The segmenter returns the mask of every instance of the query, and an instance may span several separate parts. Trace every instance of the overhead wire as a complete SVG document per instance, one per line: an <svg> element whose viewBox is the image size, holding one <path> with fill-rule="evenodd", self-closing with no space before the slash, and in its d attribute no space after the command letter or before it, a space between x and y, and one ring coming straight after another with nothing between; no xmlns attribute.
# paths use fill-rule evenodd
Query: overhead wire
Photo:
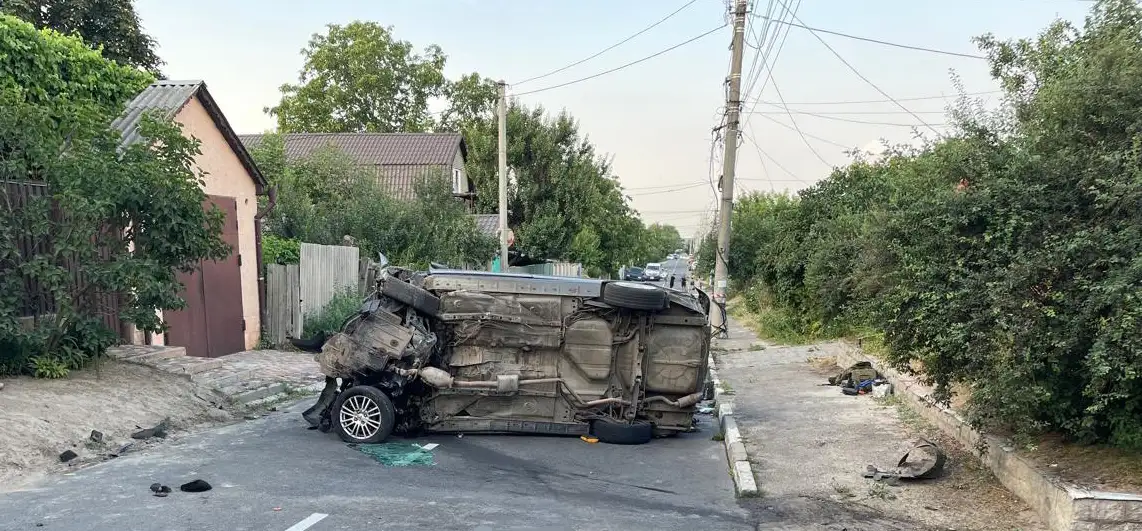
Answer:
<svg viewBox="0 0 1142 531"><path fill-rule="evenodd" d="M710 35L726 27L724 24L696 36L655 53L610 69L588 76L562 83L529 91L514 93L513 96L519 96L537 93L564 87L597 78L635 65L657 57Z"/></svg>
<svg viewBox="0 0 1142 531"><path fill-rule="evenodd" d="M809 133L803 133L808 137L846 150L854 148L856 146L849 146ZM793 127L765 114L755 113L755 115L759 116L787 129L795 130Z"/></svg>
<svg viewBox="0 0 1142 531"><path fill-rule="evenodd" d="M831 101L817 101L787 102L786 104L791 106L796 105L851 105L866 104L893 103L894 100L888 99L882 99L880 100L853 100ZM1004 91L998 90L974 92L953 95L942 95L900 98L895 98L896 101L918 101L944 99L951 97L988 95L1001 93ZM762 103L773 104L773 102L769 102L762 100L755 100L755 103Z"/></svg>
<svg viewBox="0 0 1142 531"><path fill-rule="evenodd" d="M919 46L898 43L860 36L819 28L812 27L801 24L780 20L773 20L773 22L811 31L829 34L855 40L873 43L892 47L932 53L966 58L986 60L986 56L937 49Z"/></svg>
<svg viewBox="0 0 1142 531"><path fill-rule="evenodd" d="M783 115L788 113L799 114L816 114L832 116L843 115L881 115L890 114L894 115L911 114L900 111L830 111L818 112L795 109L789 109L783 106L782 110L770 110L754 111L752 114L762 115L773 114ZM944 115L947 111L912 111L917 114L923 114ZM777 107L782 107L781 105L774 103L765 103Z"/></svg>
<svg viewBox="0 0 1142 531"><path fill-rule="evenodd" d="M789 108L785 105L783 96L775 79L771 71L769 77L772 82L775 92L786 114L789 118L795 131L796 131L804 144L816 157L822 163L831 168L833 165L828 162L816 149L809 141L805 134L801 129Z"/></svg>
<svg viewBox="0 0 1142 531"><path fill-rule="evenodd" d="M671 189L650 191L644 192L638 192L627 194L630 195L640 195L638 196L654 195L666 193L671 193L691 189L705 185L704 181L693 184L679 187Z"/></svg>
<svg viewBox="0 0 1142 531"><path fill-rule="evenodd" d="M806 111L799 111L798 114L830 120L870 125L896 126L899 127L915 127L926 126L940 134L934 127L943 127L947 124L931 124L921 121L921 124L913 124L886 122L859 120L841 117L828 114L815 113ZM765 114L763 113L753 113L756 114Z"/></svg>
<svg viewBox="0 0 1142 531"><path fill-rule="evenodd" d="M666 21L696 2L698 0L691 0L669 14L641 30L614 44L605 48L594 54L585 58L549 72L513 83L516 86L553 75L567 70L591 60L634 39Z"/></svg>
<svg viewBox="0 0 1142 531"><path fill-rule="evenodd" d="M768 47L762 64L765 70L768 74L757 93L759 100L770 82L773 70L788 38L789 28L787 28L783 35L779 26L778 31L774 32L774 38L770 42ZM781 16L788 14L790 18L795 17L800 8L801 0L797 0L791 9L787 4L778 0L774 0L781 4L784 10ZM748 94L752 92L753 86L750 86L743 101L748 100ZM756 104L756 101L750 108L751 113ZM776 41L780 38L780 42ZM748 115L746 120L748 123Z"/></svg>
<svg viewBox="0 0 1142 531"><path fill-rule="evenodd" d="M788 175L801 182L807 182L802 179L779 163L777 160L770 155L749 135L743 132L742 136L754 146L760 156L768 159Z"/></svg>
<svg viewBox="0 0 1142 531"><path fill-rule="evenodd" d="M839 60L855 74L867 84L883 96L899 107L913 116L918 121L927 127L938 136L942 135L935 127L925 122L925 121L887 93L860 72L813 29L805 26L808 31ZM799 23L804 24L794 13L793 19ZM780 2L783 0L776 0Z"/></svg>

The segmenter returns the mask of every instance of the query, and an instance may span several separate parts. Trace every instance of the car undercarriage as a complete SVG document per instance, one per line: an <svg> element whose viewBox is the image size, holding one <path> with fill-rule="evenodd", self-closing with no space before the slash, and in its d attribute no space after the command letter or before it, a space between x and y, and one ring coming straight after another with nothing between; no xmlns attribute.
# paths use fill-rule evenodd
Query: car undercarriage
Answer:
<svg viewBox="0 0 1142 531"><path fill-rule="evenodd" d="M317 402L303 414L308 422L324 431L334 430L346 442L373 443L384 441L391 433L454 432L593 435L604 442L633 444L692 430L696 404L704 397L710 340L707 322L708 297L646 284L586 279L453 271L414 272L389 266L380 273L376 289L337 334L327 339L316 356L327 382Z"/></svg>

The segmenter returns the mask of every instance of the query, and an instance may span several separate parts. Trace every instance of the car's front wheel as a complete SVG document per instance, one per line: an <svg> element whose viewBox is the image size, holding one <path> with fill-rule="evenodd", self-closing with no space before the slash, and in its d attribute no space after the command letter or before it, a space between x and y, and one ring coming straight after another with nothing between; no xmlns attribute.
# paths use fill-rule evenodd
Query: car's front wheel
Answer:
<svg viewBox="0 0 1142 531"><path fill-rule="evenodd" d="M379 390L370 386L355 386L341 393L335 401L331 415L334 427L343 441L353 443L379 443L385 440L392 432L395 425L395 409L390 399Z"/></svg>

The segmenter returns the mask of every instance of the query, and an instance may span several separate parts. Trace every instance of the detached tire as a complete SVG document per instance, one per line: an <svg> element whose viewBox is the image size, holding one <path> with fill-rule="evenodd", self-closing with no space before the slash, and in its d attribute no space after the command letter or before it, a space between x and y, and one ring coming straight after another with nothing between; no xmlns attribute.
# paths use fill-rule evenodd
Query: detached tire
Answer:
<svg viewBox="0 0 1142 531"><path fill-rule="evenodd" d="M598 438L600 442L611 444L632 445L646 444L652 440L654 432L652 424L644 421L636 421L632 424L609 419L597 419L592 424L593 435Z"/></svg>
<svg viewBox="0 0 1142 531"><path fill-rule="evenodd" d="M605 284L602 296L603 302L616 307L636 310L653 311L661 310L666 307L667 295L665 291L656 286L649 284L618 281Z"/></svg>
<svg viewBox="0 0 1142 531"><path fill-rule="evenodd" d="M331 415L332 426L342 440L349 443L373 444L382 442L394 431L396 412L391 400L379 390L370 386L355 386L341 393L334 403Z"/></svg>
<svg viewBox="0 0 1142 531"><path fill-rule="evenodd" d="M440 299L428 291L405 281L394 278L389 278L384 281L381 291L383 295L409 306L420 312L430 316L437 316L440 311Z"/></svg>

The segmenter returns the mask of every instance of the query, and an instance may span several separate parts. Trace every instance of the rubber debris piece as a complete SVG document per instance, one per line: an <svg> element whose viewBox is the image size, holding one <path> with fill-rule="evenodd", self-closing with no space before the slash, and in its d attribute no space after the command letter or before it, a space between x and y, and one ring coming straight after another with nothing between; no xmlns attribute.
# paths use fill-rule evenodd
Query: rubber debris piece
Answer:
<svg viewBox="0 0 1142 531"><path fill-rule="evenodd" d="M872 465L868 465L862 476L877 481L903 479L907 480L916 479L932 479L941 475L946 461L946 455L938 445L926 439L920 439L912 448L901 457L895 468L888 470L882 470Z"/></svg>
<svg viewBox="0 0 1142 531"><path fill-rule="evenodd" d="M210 491L213 487L207 482L201 479L197 479L180 486L180 490L184 492L190 492L194 493Z"/></svg>
<svg viewBox="0 0 1142 531"><path fill-rule="evenodd" d="M349 446L368 455L385 466L397 467L418 466L435 466L434 455L415 444L392 442L377 444L350 444Z"/></svg>

